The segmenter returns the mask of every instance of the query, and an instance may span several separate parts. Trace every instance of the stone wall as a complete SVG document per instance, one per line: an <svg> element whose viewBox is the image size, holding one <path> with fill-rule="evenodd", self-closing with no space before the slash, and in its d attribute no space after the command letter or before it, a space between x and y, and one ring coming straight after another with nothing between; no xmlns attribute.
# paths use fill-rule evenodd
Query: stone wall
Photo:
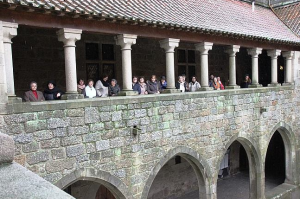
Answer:
<svg viewBox="0 0 300 199"><path fill-rule="evenodd" d="M286 87L201 92L169 95L168 94L130 97L120 97L34 103L13 104L8 107L9 115L0 115L0 131L13 136L16 143L15 160L46 179L62 188L73 182L78 178L105 179L118 186L118 190L124 194L126 198L147 198L151 185L159 171L174 155L180 155L186 158L196 169L202 195L206 194L213 198L216 194L215 186L220 163L226 150L234 140L238 140L251 155L251 163L255 164L252 171L258 180L252 182L263 183L263 164L268 145L272 135L277 129L281 129L282 135L286 135L288 159L288 181L293 184L298 184L299 168L295 166L299 164L295 154L299 148L298 144L299 132L299 90ZM134 125L141 129L136 136L131 132ZM257 193L252 193L259 195L262 191L263 184L259 184Z"/></svg>

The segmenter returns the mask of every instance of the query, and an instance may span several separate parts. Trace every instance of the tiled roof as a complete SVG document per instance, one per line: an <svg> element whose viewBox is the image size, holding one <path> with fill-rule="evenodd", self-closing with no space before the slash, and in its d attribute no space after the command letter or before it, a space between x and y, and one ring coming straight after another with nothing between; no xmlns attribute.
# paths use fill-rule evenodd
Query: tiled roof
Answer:
<svg viewBox="0 0 300 199"><path fill-rule="evenodd" d="M297 3L296 3L288 5L281 7L275 8L274 10L277 15L286 25L290 27L291 30L299 36L300 36L300 2L299 2Z"/></svg>
<svg viewBox="0 0 300 199"><path fill-rule="evenodd" d="M271 9L256 5L255 12L253 12L250 4L245 2L234 0L88 0L0 0L0 2L11 4L16 4L34 9L40 9L47 10L51 12L63 12L72 15L77 15L92 18L99 18L116 21L120 21L124 20L144 25L161 26L180 30L197 31L201 33L212 33L220 35L245 38L280 43L293 44L300 45L300 38L293 33L282 21L278 19Z"/></svg>

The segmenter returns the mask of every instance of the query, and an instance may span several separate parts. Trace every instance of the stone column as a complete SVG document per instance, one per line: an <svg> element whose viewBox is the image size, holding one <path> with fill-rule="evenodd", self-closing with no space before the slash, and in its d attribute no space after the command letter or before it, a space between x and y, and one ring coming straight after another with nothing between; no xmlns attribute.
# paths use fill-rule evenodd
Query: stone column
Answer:
<svg viewBox="0 0 300 199"><path fill-rule="evenodd" d="M263 85L259 84L259 76L258 72L259 74L258 65L258 55L261 54L262 50L262 48L251 48L253 49L248 49L248 54L252 56L252 85L248 86L251 88L263 87L261 86Z"/></svg>
<svg viewBox="0 0 300 199"><path fill-rule="evenodd" d="M11 39L15 37L17 33L18 24L14 23L7 22L3 22L3 37L5 66L6 73L7 89L8 98L9 102L13 103L22 102L22 98L17 98L15 94L14 77L13 65L12 52L12 43Z"/></svg>
<svg viewBox="0 0 300 199"><path fill-rule="evenodd" d="M285 83L282 85L289 85L293 84L292 75L292 60L294 52L292 51L287 51L289 52L284 52L283 51L282 56L286 58L285 75Z"/></svg>
<svg viewBox="0 0 300 199"><path fill-rule="evenodd" d="M66 94L62 95L62 99L66 100L73 99L82 99L83 95L82 94L78 94L77 89L77 80L76 61L75 42L81 39L81 36L82 30L76 29L72 29L64 28L57 31L58 39L60 41L64 43L65 66L66 82Z"/></svg>
<svg viewBox="0 0 300 199"><path fill-rule="evenodd" d="M167 85L167 89L166 89L162 92L169 93L179 92L175 87L175 76L174 57L174 49L179 46L180 39L175 39L169 38L167 39L162 40L158 43L160 43L160 47L164 49L166 53L166 71Z"/></svg>
<svg viewBox="0 0 300 199"><path fill-rule="evenodd" d="M5 114L6 112L6 105L8 101L6 79L6 73L5 66L4 53L3 36L3 30L2 21L0 21L0 112L1 114Z"/></svg>
<svg viewBox="0 0 300 199"><path fill-rule="evenodd" d="M139 94L137 92L132 90L132 63L131 58L132 60L131 53L131 46L136 43L137 35L125 34L123 34L116 37L115 36L116 44L121 46L122 56L122 71L123 85L123 89L120 95L130 96L128 95L135 95Z"/></svg>
<svg viewBox="0 0 300 199"><path fill-rule="evenodd" d="M201 57L201 89L199 90L211 90L214 88L209 87L209 79L208 62L208 51L211 50L212 50L213 43L207 42L203 42L201 43L195 44L196 50L200 51Z"/></svg>
<svg viewBox="0 0 300 199"><path fill-rule="evenodd" d="M236 45L228 46L225 52L229 54L229 86L226 87L226 89L237 89L241 87L236 84L236 53L239 52L240 46Z"/></svg>
<svg viewBox="0 0 300 199"><path fill-rule="evenodd" d="M268 50L267 53L269 57L270 55L271 59L271 83L267 85L270 87L274 87L279 86L281 85L278 83L277 65L277 59L280 54L281 54L281 50Z"/></svg>

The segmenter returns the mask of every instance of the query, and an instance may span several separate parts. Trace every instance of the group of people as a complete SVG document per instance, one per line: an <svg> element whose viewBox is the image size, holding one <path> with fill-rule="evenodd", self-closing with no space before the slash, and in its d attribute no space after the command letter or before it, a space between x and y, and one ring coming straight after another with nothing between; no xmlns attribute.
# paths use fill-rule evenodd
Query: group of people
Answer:
<svg viewBox="0 0 300 199"><path fill-rule="evenodd" d="M78 89L78 93L83 94L85 98L106 97L111 96L115 96L119 95L121 90L118 84L116 79L111 79L109 82L109 77L105 74L102 79L98 80L94 87L94 80L89 79L86 86L83 79L79 79L77 87ZM156 75L152 75L149 81L145 81L145 77L140 77L134 76L132 79L132 89L140 95L153 94L160 94L163 90L167 88L167 82L165 76L163 76L157 81ZM33 81L30 84L30 90L26 92L25 91L24 100L28 102L42 101L49 100L59 100L64 93L62 90L57 87L54 81L49 81L46 88L43 93L37 90L37 83ZM200 89L201 87L200 83L197 80L196 76L192 76L191 82L187 83L185 74L178 76L178 80L175 85L177 89L183 92L194 92ZM219 77L214 77L214 75L210 75L209 86L216 90L224 90L225 88ZM241 86L243 88L248 88L249 85L251 85L251 80L248 75L245 75L245 79Z"/></svg>

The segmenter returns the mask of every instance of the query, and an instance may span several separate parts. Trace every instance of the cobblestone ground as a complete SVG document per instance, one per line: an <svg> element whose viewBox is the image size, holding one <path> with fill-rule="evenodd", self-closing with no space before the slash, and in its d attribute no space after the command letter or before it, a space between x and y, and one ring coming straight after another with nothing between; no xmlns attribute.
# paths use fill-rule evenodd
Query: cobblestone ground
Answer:
<svg viewBox="0 0 300 199"><path fill-rule="evenodd" d="M234 177L226 178L222 179L218 181L218 185L217 190L218 199L248 199L249 197L249 178L248 174L244 173L239 173L239 174L232 176ZM199 199L199 195L198 190L193 192L192 192L176 199ZM270 190L278 185L276 181L276 179L271 179L268 181L266 181L266 191Z"/></svg>

